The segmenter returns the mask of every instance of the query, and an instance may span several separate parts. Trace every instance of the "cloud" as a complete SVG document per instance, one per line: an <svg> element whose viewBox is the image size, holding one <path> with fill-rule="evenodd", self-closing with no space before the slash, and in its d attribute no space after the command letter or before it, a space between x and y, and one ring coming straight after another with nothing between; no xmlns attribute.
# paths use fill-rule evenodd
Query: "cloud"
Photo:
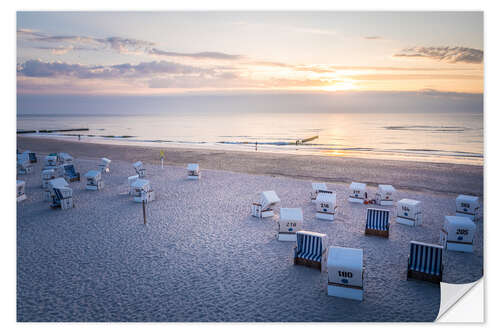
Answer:
<svg viewBox="0 0 500 333"><path fill-rule="evenodd" d="M161 56L185 57L194 58L218 59L221 60L234 60L239 59L244 57L240 55L235 55L218 52L209 52L189 53L185 53L165 51L154 48L147 51L149 54Z"/></svg>
<svg viewBox="0 0 500 333"><path fill-rule="evenodd" d="M464 47L449 47L446 46L442 47L415 47L403 49L398 53L393 55L393 57L406 58L424 58L447 62L448 63L462 63L479 64L483 62L483 50Z"/></svg>
<svg viewBox="0 0 500 333"><path fill-rule="evenodd" d="M370 40L379 40L384 38L380 36L366 36L364 37L363 38L363 39Z"/></svg>

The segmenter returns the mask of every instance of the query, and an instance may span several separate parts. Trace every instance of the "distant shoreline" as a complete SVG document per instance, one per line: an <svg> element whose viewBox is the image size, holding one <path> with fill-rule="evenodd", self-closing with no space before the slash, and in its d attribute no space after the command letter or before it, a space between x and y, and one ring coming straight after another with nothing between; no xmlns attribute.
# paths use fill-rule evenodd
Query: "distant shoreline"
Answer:
<svg viewBox="0 0 500 333"><path fill-rule="evenodd" d="M140 160L146 163L160 164L160 149L166 153L164 164L181 166L191 162L199 163L202 169L224 170L242 173L268 175L337 183L363 182L373 186L380 184L391 184L398 188L419 191L428 191L442 193L469 194L483 196L483 166L461 164L388 160L348 157L318 156L246 151L236 151L194 148L155 147L61 140L51 138L31 137L17 135L17 148L21 150L31 150L42 155L59 151L65 151L79 158L98 158L102 157L129 162Z"/></svg>

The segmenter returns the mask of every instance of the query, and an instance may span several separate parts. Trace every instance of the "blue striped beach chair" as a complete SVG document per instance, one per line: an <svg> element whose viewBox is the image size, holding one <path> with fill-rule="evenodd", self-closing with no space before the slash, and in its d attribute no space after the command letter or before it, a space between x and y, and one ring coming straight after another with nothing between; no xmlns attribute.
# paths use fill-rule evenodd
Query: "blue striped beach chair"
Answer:
<svg viewBox="0 0 500 333"><path fill-rule="evenodd" d="M390 214L389 210L378 209L372 208L368 208L367 213L365 231L365 235L374 235L384 237L389 237L389 229L390 225L389 220L389 214Z"/></svg>
<svg viewBox="0 0 500 333"><path fill-rule="evenodd" d="M326 242L327 236L324 234L314 232L306 231L299 231L295 234L297 235L296 246L294 249L294 264L299 265L303 265L321 270L323 260L326 254Z"/></svg>
<svg viewBox="0 0 500 333"><path fill-rule="evenodd" d="M408 258L407 278L417 279L435 283L439 283L442 281L443 263L443 247L439 245L423 243L415 241L410 241L410 254Z"/></svg>

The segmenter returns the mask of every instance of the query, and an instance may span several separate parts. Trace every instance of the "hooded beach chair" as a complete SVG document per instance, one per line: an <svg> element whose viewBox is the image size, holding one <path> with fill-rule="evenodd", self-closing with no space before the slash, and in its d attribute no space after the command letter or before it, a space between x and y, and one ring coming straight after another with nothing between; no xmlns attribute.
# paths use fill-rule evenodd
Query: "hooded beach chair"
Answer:
<svg viewBox="0 0 500 333"><path fill-rule="evenodd" d="M317 197L315 201L316 209L317 213L315 218L320 219L333 221L336 213L337 208L336 201L336 194L330 191L319 190Z"/></svg>
<svg viewBox="0 0 500 333"><path fill-rule="evenodd" d="M53 190L53 194L51 208L60 208L63 210L69 209L74 207L72 195L72 189L68 187L53 187L52 192Z"/></svg>
<svg viewBox="0 0 500 333"><path fill-rule="evenodd" d="M59 163L60 164L73 164L73 157L67 153L63 152L61 152L57 154L57 159Z"/></svg>
<svg viewBox="0 0 500 333"><path fill-rule="evenodd" d="M472 220L472 221L476 221L478 217L479 209L479 198L475 196L463 195L459 195L456 199L456 215L459 216L466 217Z"/></svg>
<svg viewBox="0 0 500 333"><path fill-rule="evenodd" d="M137 174L140 178L142 178L146 176L146 170L142 162L140 161L138 161L134 163L133 166Z"/></svg>
<svg viewBox="0 0 500 333"><path fill-rule="evenodd" d="M312 202L315 202L317 196L320 190L321 191L327 191L327 187L325 183L312 183L312 187L313 191L310 194L310 198Z"/></svg>
<svg viewBox="0 0 500 333"><path fill-rule="evenodd" d="M319 269L321 271L324 266L323 262L326 257L326 247L327 235L319 233L308 231L297 231L296 236L296 245L294 249L294 265L304 265L310 267Z"/></svg>
<svg viewBox="0 0 500 333"><path fill-rule="evenodd" d="M397 202L397 213L396 222L402 224L412 226L417 226L422 224L422 216L421 205L420 201L409 199L403 199Z"/></svg>
<svg viewBox="0 0 500 333"><path fill-rule="evenodd" d="M67 181L71 182L80 181L80 174L78 171L77 173L73 164L64 164L62 165L64 172L64 177Z"/></svg>
<svg viewBox="0 0 500 333"><path fill-rule="evenodd" d="M135 202L143 202L143 201L147 203L155 200L155 194L152 188L151 187L149 180L143 179L137 179L136 181L132 183L131 188L132 186L132 195Z"/></svg>
<svg viewBox="0 0 500 333"><path fill-rule="evenodd" d="M30 174L33 170L33 168L30 163L28 158L27 155L22 155L21 153L21 158L17 160L17 173L20 175Z"/></svg>
<svg viewBox="0 0 500 333"><path fill-rule="evenodd" d="M476 228L476 224L467 217L459 216L445 216L445 220L444 225L440 233L440 243L443 247L443 248L451 251L468 252L473 252L473 244Z"/></svg>
<svg viewBox="0 0 500 333"><path fill-rule="evenodd" d="M376 204L385 206L388 205L393 205L394 203L393 197L396 191L392 185L379 185L377 190L375 199L376 203Z"/></svg>
<svg viewBox="0 0 500 333"><path fill-rule="evenodd" d="M17 202L20 202L26 199L27 198L25 192L25 181L19 180L17 180L16 187L17 198Z"/></svg>
<svg viewBox="0 0 500 333"><path fill-rule="evenodd" d="M278 238L279 241L291 241L296 242L297 238L296 236L296 232L302 230L303 224L303 213L301 208L281 208L280 211L279 225Z"/></svg>
<svg viewBox="0 0 500 333"><path fill-rule="evenodd" d="M201 176L201 172L199 169L199 165L194 163L190 163L187 167L188 179L199 179Z"/></svg>
<svg viewBox="0 0 500 333"><path fill-rule="evenodd" d="M110 171L109 167L111 162L111 160L107 158L103 157L101 160L100 164L98 165L99 169L102 173L109 173Z"/></svg>
<svg viewBox="0 0 500 333"><path fill-rule="evenodd" d="M30 163L37 163L37 160L36 153L29 151L27 151L29 157Z"/></svg>
<svg viewBox="0 0 500 333"><path fill-rule="evenodd" d="M352 203L363 203L366 198L367 200L366 184L362 183L352 182L350 185L349 189L350 193L349 196L348 201Z"/></svg>
<svg viewBox="0 0 500 333"><path fill-rule="evenodd" d="M333 246L330 246L328 250L327 268L328 272L328 277L327 292L328 296L332 296L361 301L363 300L364 288L364 277L363 254L363 249L349 248Z"/></svg>
<svg viewBox="0 0 500 333"><path fill-rule="evenodd" d="M276 205L281 202L275 191L265 191L261 193L260 202L252 204L252 216L260 218L274 217L274 213L273 209Z"/></svg>
<svg viewBox="0 0 500 333"><path fill-rule="evenodd" d="M56 167L57 165L57 155L51 154L49 154L49 155L45 157L45 166L48 167Z"/></svg>
<svg viewBox="0 0 500 333"><path fill-rule="evenodd" d="M46 189L48 186L48 182L51 180L56 178L56 174L54 169L44 169L41 174L42 184L42 188Z"/></svg>
<svg viewBox="0 0 500 333"><path fill-rule="evenodd" d="M374 235L389 238L389 232L390 222L389 224L390 210L377 209L373 208L368 208L367 211L365 230L365 235Z"/></svg>
<svg viewBox="0 0 500 333"><path fill-rule="evenodd" d="M443 264L443 247L439 245L424 243L423 242L411 241L410 244L410 254L408 258L407 278L422 280L440 284L442 280Z"/></svg>
<svg viewBox="0 0 500 333"><path fill-rule="evenodd" d="M91 190L99 190L103 188L104 186L104 182L101 178L101 172L96 170L89 170L85 175L85 177L87 181L86 185L86 189Z"/></svg>

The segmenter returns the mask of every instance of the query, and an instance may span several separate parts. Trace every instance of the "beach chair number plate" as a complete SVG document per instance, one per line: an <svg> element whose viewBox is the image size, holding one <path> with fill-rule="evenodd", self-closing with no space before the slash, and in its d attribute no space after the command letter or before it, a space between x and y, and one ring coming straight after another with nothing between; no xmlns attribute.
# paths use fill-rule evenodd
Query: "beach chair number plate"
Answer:
<svg viewBox="0 0 500 333"><path fill-rule="evenodd" d="M468 229L457 229L456 234L459 235L468 235Z"/></svg>

